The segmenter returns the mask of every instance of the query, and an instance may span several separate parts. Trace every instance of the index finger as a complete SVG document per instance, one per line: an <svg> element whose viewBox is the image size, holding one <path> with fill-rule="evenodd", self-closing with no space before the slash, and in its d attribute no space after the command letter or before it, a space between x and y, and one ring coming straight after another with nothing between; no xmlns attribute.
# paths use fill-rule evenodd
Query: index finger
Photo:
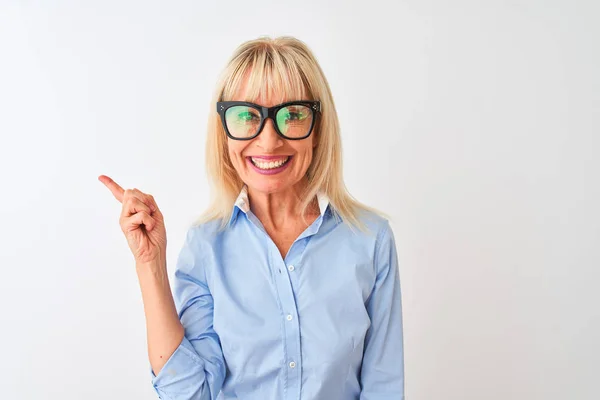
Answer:
<svg viewBox="0 0 600 400"><path fill-rule="evenodd" d="M97 178L104 184L105 184L112 193L117 200L122 203L124 189L109 177L104 175L101 175Z"/></svg>

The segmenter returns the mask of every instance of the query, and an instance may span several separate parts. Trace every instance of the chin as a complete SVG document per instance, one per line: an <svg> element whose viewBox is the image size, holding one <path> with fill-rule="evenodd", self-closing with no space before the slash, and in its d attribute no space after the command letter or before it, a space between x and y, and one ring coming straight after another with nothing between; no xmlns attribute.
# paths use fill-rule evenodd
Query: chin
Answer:
<svg viewBox="0 0 600 400"><path fill-rule="evenodd" d="M263 179L253 179L246 182L248 187L255 191L263 193L274 193L279 191L287 187L288 185L285 179L274 179L270 181Z"/></svg>

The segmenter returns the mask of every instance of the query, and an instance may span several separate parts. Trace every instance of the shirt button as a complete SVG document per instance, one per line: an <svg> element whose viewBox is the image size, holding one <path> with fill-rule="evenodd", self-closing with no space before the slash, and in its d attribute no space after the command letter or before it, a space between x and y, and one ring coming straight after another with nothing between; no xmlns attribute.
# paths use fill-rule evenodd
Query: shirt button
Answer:
<svg viewBox="0 0 600 400"><path fill-rule="evenodd" d="M296 363L292 361L292 362L289 363L290 368L295 368L296 364Z"/></svg>
<svg viewBox="0 0 600 400"><path fill-rule="evenodd" d="M295 267L293 265L289 265L291 266L288 266L288 270L290 271L294 271Z"/></svg>
<svg viewBox="0 0 600 400"><path fill-rule="evenodd" d="M290 321L291 321L293 317L291 316L293 315L289 314L287 316L287 320Z"/></svg>

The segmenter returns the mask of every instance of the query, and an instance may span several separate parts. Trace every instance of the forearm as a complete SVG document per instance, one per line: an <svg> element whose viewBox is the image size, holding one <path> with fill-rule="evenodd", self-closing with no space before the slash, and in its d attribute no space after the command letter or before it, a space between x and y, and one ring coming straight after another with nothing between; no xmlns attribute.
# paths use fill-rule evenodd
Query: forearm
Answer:
<svg viewBox="0 0 600 400"><path fill-rule="evenodd" d="M141 289L146 321L149 361L156 376L180 344L184 335L184 329L179 319L169 283L166 262L151 264L136 264L136 270Z"/></svg>

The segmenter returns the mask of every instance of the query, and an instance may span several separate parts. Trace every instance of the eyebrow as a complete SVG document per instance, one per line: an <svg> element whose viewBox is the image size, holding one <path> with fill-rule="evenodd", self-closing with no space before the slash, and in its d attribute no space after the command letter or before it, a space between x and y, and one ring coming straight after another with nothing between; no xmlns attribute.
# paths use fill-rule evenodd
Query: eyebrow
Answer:
<svg viewBox="0 0 600 400"><path fill-rule="evenodd" d="M270 106L265 106L265 105L255 101L247 100L228 100L231 102L238 102L251 103L258 106L263 107L271 108L274 107L279 106L279 105L291 102L300 102L313 101L311 100L295 99L287 100L287 99Z"/></svg>

